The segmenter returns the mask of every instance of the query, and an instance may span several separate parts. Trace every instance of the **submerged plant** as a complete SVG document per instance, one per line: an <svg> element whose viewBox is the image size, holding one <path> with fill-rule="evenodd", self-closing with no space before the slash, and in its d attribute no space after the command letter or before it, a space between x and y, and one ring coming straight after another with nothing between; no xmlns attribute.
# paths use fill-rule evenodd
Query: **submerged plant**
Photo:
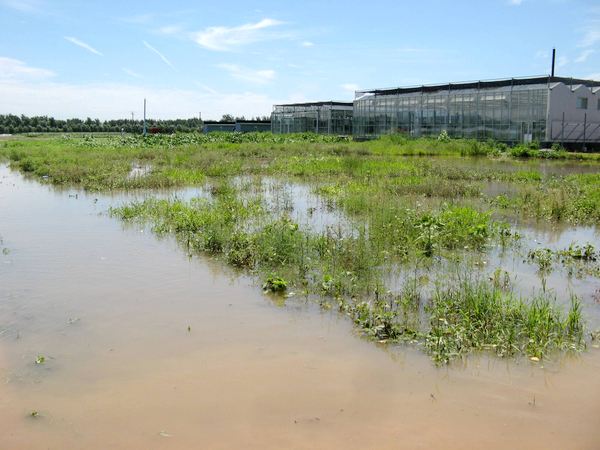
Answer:
<svg viewBox="0 0 600 450"><path fill-rule="evenodd" d="M287 282L283 278L275 276L276 277L271 277L267 278L262 287L266 291L279 292L287 290Z"/></svg>
<svg viewBox="0 0 600 450"><path fill-rule="evenodd" d="M438 289L429 308L430 314L429 320L430 328L426 334L424 346L435 362L448 362L452 359L474 351L489 350L500 356L527 355L539 358L551 356L556 351L581 351L585 346L583 335L584 326L581 313L581 303L576 296L571 296L571 306L566 316L556 304L555 294L543 290L540 294L528 301L517 297L511 292L503 292L482 282L467 280Z"/></svg>

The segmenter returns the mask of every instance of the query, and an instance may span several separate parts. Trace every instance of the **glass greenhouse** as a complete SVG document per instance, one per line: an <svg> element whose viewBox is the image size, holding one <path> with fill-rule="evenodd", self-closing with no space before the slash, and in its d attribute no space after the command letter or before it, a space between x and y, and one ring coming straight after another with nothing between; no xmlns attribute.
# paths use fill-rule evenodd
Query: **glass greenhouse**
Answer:
<svg viewBox="0 0 600 450"><path fill-rule="evenodd" d="M304 103L281 105L274 105L271 117L271 129L274 134L282 134L308 132L331 135L352 135L353 129L353 102L330 102L322 102Z"/></svg>
<svg viewBox="0 0 600 450"><path fill-rule="evenodd" d="M500 141L529 142L536 140L547 142L559 140L570 142L585 140L587 135L588 142L600 141L600 104L596 96L600 83L589 80L547 77L511 79L401 88L367 90L357 91L355 95L353 136L357 139L368 139L387 134L402 133L412 137L436 136L445 131L453 138L471 138L481 140L489 138Z"/></svg>

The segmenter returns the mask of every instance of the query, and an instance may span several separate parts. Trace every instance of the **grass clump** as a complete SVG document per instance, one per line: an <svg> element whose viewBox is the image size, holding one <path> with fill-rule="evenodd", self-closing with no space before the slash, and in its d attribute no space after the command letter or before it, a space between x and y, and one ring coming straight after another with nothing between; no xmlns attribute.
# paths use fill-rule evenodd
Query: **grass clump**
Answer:
<svg viewBox="0 0 600 450"><path fill-rule="evenodd" d="M438 289L428 307L430 328L425 334L424 346L434 361L446 363L457 357L476 351L491 351L499 356L528 355L540 358L549 357L560 351L580 351L586 346L583 337L582 303L573 295L570 308L566 315L556 306L555 297L551 292L543 291L528 301L518 298L511 292L506 292L493 287L487 283L465 280L453 285Z"/></svg>

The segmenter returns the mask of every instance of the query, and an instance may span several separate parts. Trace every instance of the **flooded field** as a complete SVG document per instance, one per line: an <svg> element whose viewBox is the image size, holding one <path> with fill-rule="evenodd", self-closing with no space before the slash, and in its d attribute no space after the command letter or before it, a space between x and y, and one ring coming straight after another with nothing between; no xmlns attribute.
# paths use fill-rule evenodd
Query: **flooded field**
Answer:
<svg viewBox="0 0 600 450"><path fill-rule="evenodd" d="M0 234L4 251L0 256L0 449L77 448L93 449L170 448L349 448L597 448L600 437L600 351L592 340L585 351L542 362L473 354L450 365L435 366L424 352L410 345L382 344L364 338L350 320L335 309L325 310L309 297L298 295L286 299L262 292L256 280L210 257L189 256L169 234L158 239L148 227L122 223L106 214L108 207L133 200L125 194L97 194L42 185L0 166ZM337 220L301 183L266 192L271 202L298 215L294 219L316 228L329 226ZM573 291L581 296L589 330L598 329L598 299L593 296L600 285L596 277L569 277L558 268L546 276L548 288L554 288L561 302ZM594 227L540 226L524 226L526 245L562 249L574 242L600 244ZM537 267L518 257L493 252L486 263L520 277L516 288L525 293L541 286ZM179 191L180 198L202 197L202 188Z"/></svg>

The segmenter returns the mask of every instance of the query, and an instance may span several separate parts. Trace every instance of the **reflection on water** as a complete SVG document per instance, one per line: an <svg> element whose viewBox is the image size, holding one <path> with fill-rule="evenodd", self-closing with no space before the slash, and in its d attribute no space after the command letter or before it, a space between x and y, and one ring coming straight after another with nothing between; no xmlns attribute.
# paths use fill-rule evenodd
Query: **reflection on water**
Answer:
<svg viewBox="0 0 600 450"><path fill-rule="evenodd" d="M323 310L298 293L279 306L273 305L252 280L210 259L188 258L169 238L158 240L143 227L121 228L121 224L100 213L116 202L130 200L128 193L108 196L55 190L27 180L3 167L0 171L0 235L9 253L0 255L0 448L15 449L46 448L126 449L137 448L379 448L506 447L593 448L598 443L600 350L593 348L579 360L560 361L544 369L526 360L514 362L481 356L470 358L460 366L437 369L415 348L378 345L356 338L354 327L337 312ZM308 188L291 187L290 204L283 195L277 202L298 211ZM567 230L552 244L561 246L571 238ZM547 244L549 234L531 235ZM320 206L305 199L306 209Z"/></svg>

